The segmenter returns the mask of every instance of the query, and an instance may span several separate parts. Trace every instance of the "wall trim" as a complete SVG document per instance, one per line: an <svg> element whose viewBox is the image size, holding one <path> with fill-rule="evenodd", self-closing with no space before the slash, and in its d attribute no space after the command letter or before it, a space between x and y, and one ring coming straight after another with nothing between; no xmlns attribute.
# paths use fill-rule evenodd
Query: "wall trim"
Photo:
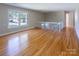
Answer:
<svg viewBox="0 0 79 59"><path fill-rule="evenodd" d="M15 33L24 31L29 30L34 28L36 27L31 27L21 30L16 31L7 33L1 34L0 33L0 37L8 35Z"/></svg>

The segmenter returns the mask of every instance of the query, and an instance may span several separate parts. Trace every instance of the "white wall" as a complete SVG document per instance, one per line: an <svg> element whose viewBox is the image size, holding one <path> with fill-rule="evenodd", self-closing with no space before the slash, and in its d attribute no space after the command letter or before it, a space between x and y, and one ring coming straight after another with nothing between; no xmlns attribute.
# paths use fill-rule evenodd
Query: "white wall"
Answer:
<svg viewBox="0 0 79 59"><path fill-rule="evenodd" d="M55 12L50 12L45 14L45 19L44 17L45 21L52 22L61 22L62 23L62 27L61 28L65 27L65 12L63 11L53 11Z"/></svg>
<svg viewBox="0 0 79 59"><path fill-rule="evenodd" d="M79 30L79 10L76 10L75 13L75 28Z"/></svg>
<svg viewBox="0 0 79 59"><path fill-rule="evenodd" d="M5 6L4 4L0 4L0 35L3 35L9 33L18 31L27 29L28 28L38 26L39 28L39 24L38 23L42 21L43 19L44 21L43 13L39 12L26 9L19 8L11 6ZM28 14L28 25L23 27L13 28L8 28L8 9L12 9L25 12Z"/></svg>
<svg viewBox="0 0 79 59"><path fill-rule="evenodd" d="M63 20L64 20L64 11L55 11L57 12L52 12L45 14L47 15L45 20L51 22L49 21L54 21L59 22Z"/></svg>
<svg viewBox="0 0 79 59"><path fill-rule="evenodd" d="M75 13L75 27L78 38L79 38L79 10L76 10Z"/></svg>

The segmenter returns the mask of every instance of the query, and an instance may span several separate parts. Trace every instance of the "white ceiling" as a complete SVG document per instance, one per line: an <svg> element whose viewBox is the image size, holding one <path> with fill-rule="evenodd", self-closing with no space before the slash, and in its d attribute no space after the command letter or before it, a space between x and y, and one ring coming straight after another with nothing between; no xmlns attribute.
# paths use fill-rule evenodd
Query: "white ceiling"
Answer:
<svg viewBox="0 0 79 59"><path fill-rule="evenodd" d="M8 5L16 6L17 7L26 8L39 11L44 12L59 11L65 11L63 10L68 11L78 9L79 9L79 3L8 3Z"/></svg>

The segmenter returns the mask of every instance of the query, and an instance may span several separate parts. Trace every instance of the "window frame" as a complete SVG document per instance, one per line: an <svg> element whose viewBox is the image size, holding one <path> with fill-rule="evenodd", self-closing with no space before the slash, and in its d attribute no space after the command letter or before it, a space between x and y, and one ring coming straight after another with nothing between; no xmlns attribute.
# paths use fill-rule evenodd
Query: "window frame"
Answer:
<svg viewBox="0 0 79 59"><path fill-rule="evenodd" d="M26 12L16 10L8 9L8 24L8 28L14 28L23 27L27 26L27 14ZM9 18L9 14L10 10L12 12L17 12L19 15L18 14L18 19L21 17L19 17L20 13L23 14L25 14L26 15L25 19L26 23L25 21L26 24L25 25L21 25L21 20L18 20L18 24L19 25L11 25L9 24L10 22Z"/></svg>

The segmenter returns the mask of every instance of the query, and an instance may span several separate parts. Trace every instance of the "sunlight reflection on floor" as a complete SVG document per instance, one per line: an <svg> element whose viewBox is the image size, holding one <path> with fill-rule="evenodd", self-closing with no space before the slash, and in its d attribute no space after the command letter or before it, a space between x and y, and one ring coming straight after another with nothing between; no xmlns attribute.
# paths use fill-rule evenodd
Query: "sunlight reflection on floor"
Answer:
<svg viewBox="0 0 79 59"><path fill-rule="evenodd" d="M21 48L26 48L28 45L28 33L25 34L19 34L19 36L17 36L13 38L12 38L8 41L7 52L8 55L14 55L16 51L17 53L23 49ZM27 39L26 40L26 38L27 38Z"/></svg>

